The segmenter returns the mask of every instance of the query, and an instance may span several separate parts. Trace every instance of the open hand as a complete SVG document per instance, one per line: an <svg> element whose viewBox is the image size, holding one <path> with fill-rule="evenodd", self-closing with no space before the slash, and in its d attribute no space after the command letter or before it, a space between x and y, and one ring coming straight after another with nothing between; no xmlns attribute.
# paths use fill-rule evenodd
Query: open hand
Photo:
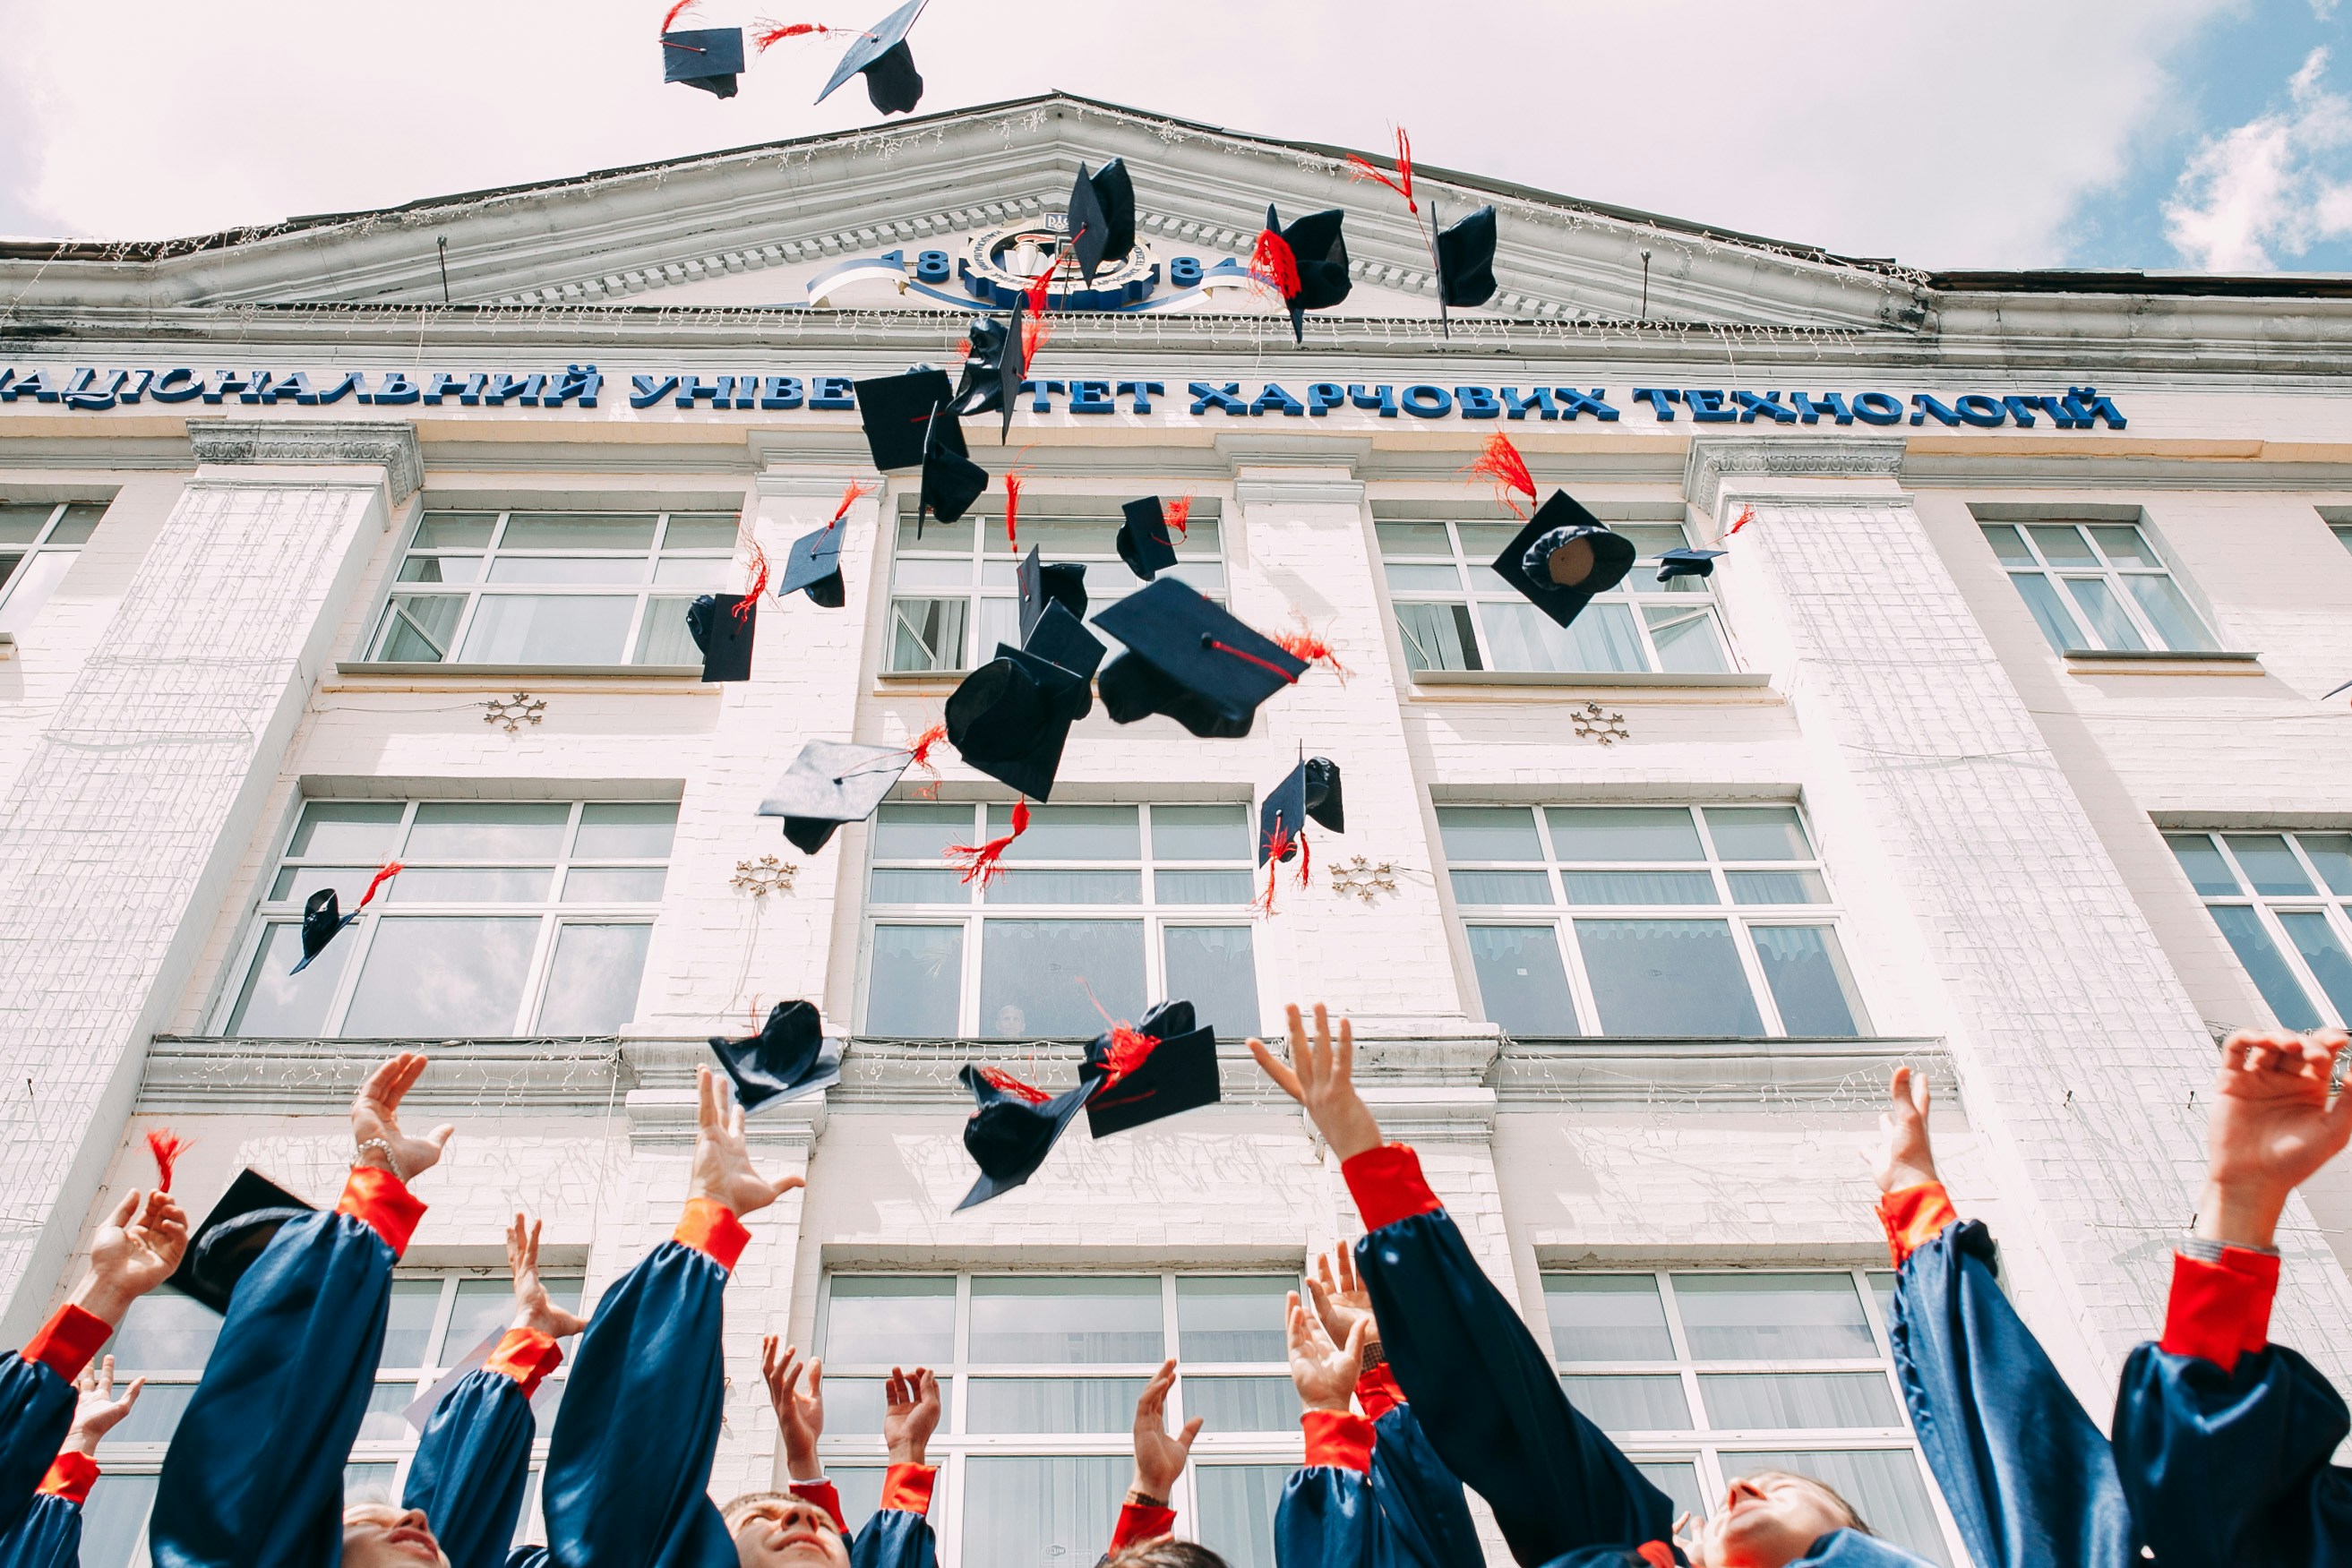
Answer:
<svg viewBox="0 0 2352 1568"><path fill-rule="evenodd" d="M1172 1436L1166 1430L1165 1406L1176 1376L1177 1362L1170 1357L1153 1375L1137 1402L1133 1432L1134 1472L1130 1500L1150 1500L1150 1505L1165 1506L1174 1486L1188 1463L1192 1447L1204 1422L1199 1416L1189 1419L1179 1433Z"/></svg>
<svg viewBox="0 0 2352 1568"><path fill-rule="evenodd" d="M1371 1323L1369 1317L1356 1322L1344 1343L1335 1344L1317 1317L1304 1307L1296 1291L1287 1298L1288 1362L1294 1384L1305 1407L1310 1410L1347 1411L1360 1372L1363 1342Z"/></svg>
<svg viewBox="0 0 2352 1568"><path fill-rule="evenodd" d="M577 1334L586 1328L585 1320L552 1302L539 1272L541 1222L527 1222L524 1214L516 1213L505 1239L517 1310L511 1327L533 1329L559 1340Z"/></svg>
<svg viewBox="0 0 2352 1568"><path fill-rule="evenodd" d="M1380 1146L1382 1140L1377 1122L1352 1083L1352 1031L1349 1020L1341 1019L1338 1046L1333 1046L1326 1007L1319 1002L1314 1006L1315 1036L1312 1047L1308 1045L1299 1007L1287 1006L1289 1064L1277 1060L1260 1039L1252 1038L1247 1045L1260 1066L1286 1092L1302 1104L1328 1144L1344 1160Z"/></svg>
<svg viewBox="0 0 2352 1568"><path fill-rule="evenodd" d="M436 1164L455 1130L451 1124L439 1125L423 1137L407 1136L399 1126L397 1112L404 1095L423 1073L430 1061L422 1053L399 1053L380 1065L369 1077L353 1100L351 1116L354 1140L360 1145L354 1164L387 1170L405 1184Z"/></svg>
<svg viewBox="0 0 2352 1568"><path fill-rule="evenodd" d="M762 1339L762 1372L784 1442L789 1477L794 1480L815 1480L823 1476L815 1451L824 1428L821 1359L802 1360L793 1346L783 1346L779 1354L779 1337L770 1334Z"/></svg>
<svg viewBox="0 0 2352 1568"><path fill-rule="evenodd" d="M2352 1141L2352 1093L2339 1094L2330 1105L2329 1084L2335 1058L2346 1048L2343 1031L2322 1031L2308 1039L2294 1034L2241 1030L2225 1040L2209 1129L2209 1179L2198 1218L2198 1236L2244 1246L2269 1247L2288 1195Z"/></svg>
<svg viewBox="0 0 2352 1568"><path fill-rule="evenodd" d="M89 1272L74 1294L75 1304L110 1323L119 1324L133 1301L163 1283L177 1269L190 1239L185 1213L168 1192L133 1190L117 1204L92 1238Z"/></svg>
<svg viewBox="0 0 2352 1568"><path fill-rule="evenodd" d="M1930 1089L1926 1074L1915 1074L1909 1066L1897 1066L1890 1082L1890 1108L1879 1117L1882 1144L1873 1160L1874 1175L1880 1191L1885 1194L1938 1180L1932 1154L1928 1121Z"/></svg>
<svg viewBox="0 0 2352 1568"><path fill-rule="evenodd" d="M909 1372L894 1367L886 1385L885 1439L891 1464L925 1464L927 1446L941 1417L941 1397L936 1377L929 1368L918 1367Z"/></svg>
<svg viewBox="0 0 2352 1568"><path fill-rule="evenodd" d="M698 1068L698 1124L692 1166L691 1197L713 1198L740 1218L768 1207L785 1193L805 1185L798 1175L772 1179L761 1176L752 1164L745 1140L743 1110L732 1102L726 1083L706 1066Z"/></svg>
<svg viewBox="0 0 2352 1568"><path fill-rule="evenodd" d="M1332 1253L1318 1256L1316 1272L1307 1277L1306 1283L1317 1314L1328 1336L1336 1343L1346 1343L1359 1321L1368 1324L1363 1342L1363 1358L1367 1367L1383 1361L1378 1327L1368 1292L1358 1277L1349 1249L1343 1248L1338 1250L1336 1269Z"/></svg>
<svg viewBox="0 0 2352 1568"><path fill-rule="evenodd" d="M134 1379L119 1400L114 1396L115 1358L108 1354L94 1365L86 1365L75 1383L79 1395L62 1451L74 1451L94 1458L102 1437L129 1415L145 1385L144 1376Z"/></svg>

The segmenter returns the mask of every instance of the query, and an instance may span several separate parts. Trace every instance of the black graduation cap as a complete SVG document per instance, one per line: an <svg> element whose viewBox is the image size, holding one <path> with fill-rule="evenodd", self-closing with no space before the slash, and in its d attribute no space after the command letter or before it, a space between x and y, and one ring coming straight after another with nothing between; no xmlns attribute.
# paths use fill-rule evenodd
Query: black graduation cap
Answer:
<svg viewBox="0 0 2352 1568"><path fill-rule="evenodd" d="M991 476L966 455L962 437L952 414L943 409L929 423L935 437L923 453L916 533L919 540L924 517L935 515L945 523L957 522L987 489ZM952 441L939 434L942 429L953 437Z"/></svg>
<svg viewBox="0 0 2352 1568"><path fill-rule="evenodd" d="M1000 1071L966 1063L958 1075L975 1096L976 1109L962 1130L964 1145L982 1173L955 1212L980 1205L1025 1183L1040 1166L1078 1111L1094 1096L1103 1079L1083 1076L1077 1086L1053 1098Z"/></svg>
<svg viewBox="0 0 2352 1568"><path fill-rule="evenodd" d="M1309 665L1243 623L1178 579L1162 577L1097 614L1092 622L1125 644L1127 651L1110 661L1100 674L1101 695L1114 723L1131 723L1155 713L1166 714L1203 738L1234 738L1248 735L1256 706L1297 680Z"/></svg>
<svg viewBox="0 0 2352 1568"><path fill-rule="evenodd" d="M1062 601L1051 599L1024 639L1024 651L1091 681L1108 653L1108 647ZM1087 708L1082 708L1076 716L1084 718Z"/></svg>
<svg viewBox="0 0 2352 1568"><path fill-rule="evenodd" d="M746 594L703 594L689 605L687 617L688 632L703 655L702 681L715 683L750 680L756 619L756 608L745 608L739 616L737 608L747 604Z"/></svg>
<svg viewBox="0 0 2352 1568"><path fill-rule="evenodd" d="M1351 292L1348 256L1341 229L1345 213L1337 208L1308 214L1284 228L1274 205L1269 204L1265 227L1278 234L1290 250L1298 274L1299 290L1286 299L1297 340L1303 344L1303 313L1308 310L1332 308L1344 301Z"/></svg>
<svg viewBox="0 0 2352 1568"><path fill-rule="evenodd" d="M1070 726L1091 706L1087 678L1036 654L999 643L994 659L968 674L946 701L944 718L949 738L967 764L1033 799L1048 800Z"/></svg>
<svg viewBox="0 0 2352 1568"><path fill-rule="evenodd" d="M950 408L959 418L988 412L1003 411L1008 427L1012 407L1018 396L1022 370L1017 350L1008 353L1008 346L1018 340L1003 317L984 316L972 319L967 329L967 356L960 371Z"/></svg>
<svg viewBox="0 0 2352 1568"><path fill-rule="evenodd" d="M1213 1030L1196 1026L1193 1008L1189 1001L1170 1000L1149 1011L1130 1034L1158 1040L1139 1062L1129 1062L1114 1080L1109 1077L1117 1057L1133 1047L1133 1040L1119 1040L1118 1030L1104 1032L1088 1046L1082 1072L1110 1081L1087 1105L1090 1134L1097 1139L1221 1101L1221 1085Z"/></svg>
<svg viewBox="0 0 2352 1568"><path fill-rule="evenodd" d="M742 29L739 28L711 28L667 31L661 35L666 82L683 83L709 92L722 99L737 95L737 77L746 68Z"/></svg>
<svg viewBox="0 0 2352 1568"><path fill-rule="evenodd" d="M1305 759L1266 795L1260 810L1256 862L1262 866L1269 859L1277 829L1283 836L1284 852L1275 858L1286 862L1297 852L1297 840L1309 820L1334 832L1345 831L1339 766L1329 758L1318 757Z"/></svg>
<svg viewBox="0 0 2352 1568"><path fill-rule="evenodd" d="M1492 267L1496 249L1497 224L1496 208L1490 204L1437 232L1436 242L1441 301L1449 307L1474 307L1485 304L1497 290Z"/></svg>
<svg viewBox="0 0 2352 1568"><path fill-rule="evenodd" d="M783 818L783 836L803 852L814 853L823 848L839 825L869 818L887 793L903 775L912 759L912 749L814 739L807 741L757 810L757 815Z"/></svg>
<svg viewBox="0 0 2352 1568"><path fill-rule="evenodd" d="M1107 260L1115 261L1127 256L1136 242L1136 208L1132 183L1122 159L1115 159L1089 177L1083 162L1066 209L1069 243L1086 283L1091 287L1096 273Z"/></svg>
<svg viewBox="0 0 2352 1568"><path fill-rule="evenodd" d="M180 1264L166 1282L225 1315L235 1286L287 1222L315 1211L314 1207L289 1194L250 1167L241 1172L194 1232Z"/></svg>
<svg viewBox="0 0 2352 1568"><path fill-rule="evenodd" d="M1038 547L1034 546L1017 567L1020 625L1024 645L1049 602L1065 604L1074 616L1084 617L1088 602L1084 580L1087 568L1084 563L1043 563Z"/></svg>
<svg viewBox="0 0 2352 1568"><path fill-rule="evenodd" d="M1661 555L1656 581L1664 582L1675 578L1689 576L1702 578L1711 577L1714 559L1728 553L1721 550L1684 548L1676 548Z"/></svg>
<svg viewBox="0 0 2352 1568"><path fill-rule="evenodd" d="M824 608L840 608L845 603L845 585L838 564L844 532L836 524L819 528L797 540L791 549L782 580L776 590L779 596L804 590L813 602Z"/></svg>
<svg viewBox="0 0 2352 1568"><path fill-rule="evenodd" d="M869 98L877 110L885 114L911 111L920 100L924 83L915 67L905 37L928 0L909 0L861 35L844 56L816 101L820 103L855 74L865 73Z"/></svg>
<svg viewBox="0 0 2352 1568"><path fill-rule="evenodd" d="M1562 490L1556 490L1493 562L1493 569L1559 625L1568 626L1593 596L1614 586L1627 574L1637 552L1631 540L1612 532ZM1575 580L1562 583L1552 574L1555 567L1570 570Z"/></svg>
<svg viewBox="0 0 2352 1568"><path fill-rule="evenodd" d="M338 894L331 887L311 894L306 903L301 927L302 957L289 974L299 974L325 948L338 933L359 918L357 911L347 916L340 914Z"/></svg>
<svg viewBox="0 0 2352 1568"><path fill-rule="evenodd" d="M840 1081L841 1045L824 1040L818 1008L804 999L775 1003L757 1034L742 1039L710 1038L709 1043L734 1086L736 1098L746 1113L815 1092Z"/></svg>
<svg viewBox="0 0 2352 1568"><path fill-rule="evenodd" d="M1160 498L1155 496L1127 503L1123 506L1124 519L1116 538L1118 556L1139 578L1150 582L1158 571L1172 568L1178 563Z"/></svg>
<svg viewBox="0 0 2352 1568"><path fill-rule="evenodd" d="M922 465L935 444L961 456L966 450L961 431L952 419L954 391L944 371L925 367L898 375L856 382L856 400L874 465L884 473Z"/></svg>

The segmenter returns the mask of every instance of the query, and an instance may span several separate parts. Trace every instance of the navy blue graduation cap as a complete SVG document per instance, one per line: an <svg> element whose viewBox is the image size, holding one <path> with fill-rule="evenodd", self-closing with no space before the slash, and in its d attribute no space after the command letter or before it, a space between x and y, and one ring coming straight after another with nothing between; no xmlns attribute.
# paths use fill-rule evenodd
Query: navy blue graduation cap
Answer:
<svg viewBox="0 0 2352 1568"><path fill-rule="evenodd" d="M1248 735L1258 706L1297 680L1308 664L1250 628L1176 578L1161 578L1095 615L1092 622L1127 646L1103 668L1099 684L1106 709L1115 722L1127 725L1156 713L1167 715L1203 738L1234 738Z"/></svg>
<svg viewBox="0 0 2352 1568"><path fill-rule="evenodd" d="M702 681L715 683L750 680L756 619L756 602L751 596L737 594L703 594L691 602L687 616L688 632L703 656Z"/></svg>
<svg viewBox="0 0 2352 1568"><path fill-rule="evenodd" d="M1192 1003L1171 999L1153 1009L1132 1030L1114 1026L1088 1045L1081 1075L1101 1078L1104 1087L1086 1104L1091 1135L1097 1139L1221 1101L1221 1085L1213 1030L1197 1026Z"/></svg>
<svg viewBox="0 0 2352 1568"><path fill-rule="evenodd" d="M1098 1090L1101 1077L1083 1077L1076 1087L1053 1097L1000 1070L966 1063L958 1075L973 1094L977 1106L963 1129L963 1144L982 1173L955 1212L980 1205L1025 1183L1037 1171L1072 1120Z"/></svg>
<svg viewBox="0 0 2352 1568"><path fill-rule="evenodd" d="M235 1287L286 1223L315 1210L314 1207L289 1193L249 1167L239 1174L192 1235L183 1258L167 1283L220 1313L226 1313Z"/></svg>
<svg viewBox="0 0 2352 1568"><path fill-rule="evenodd" d="M1493 298L1497 287L1492 268L1497 244L1496 210L1490 204L1437 232L1435 242L1442 304L1451 307L1477 307Z"/></svg>
<svg viewBox="0 0 2352 1568"><path fill-rule="evenodd" d="M1108 652L1107 646L1062 601L1051 600L1024 639L1023 651L1045 660L1090 682ZM1076 716L1083 718L1091 706L1091 697Z"/></svg>
<svg viewBox="0 0 2352 1568"><path fill-rule="evenodd" d="M783 576L776 591L779 596L805 591L813 602L824 608L840 608L845 603L845 585L838 564L844 534L837 523L818 529L795 541L787 559Z"/></svg>
<svg viewBox="0 0 2352 1568"><path fill-rule="evenodd" d="M1713 569L1713 560L1728 553L1723 550L1684 548L1675 548L1661 555L1656 581L1664 582L1681 577L1710 578Z"/></svg>
<svg viewBox="0 0 2352 1568"><path fill-rule="evenodd" d="M870 100L877 110L886 114L911 111L920 100L925 83L915 67L906 37L928 0L909 0L874 26L861 34L843 57L816 101L820 104L853 75L865 74Z"/></svg>
<svg viewBox="0 0 2352 1568"><path fill-rule="evenodd" d="M783 818L783 837L805 853L820 851L840 825L869 818L890 789L898 781L913 760L913 749L815 739L808 740L757 810L757 815Z"/></svg>
<svg viewBox="0 0 2352 1568"><path fill-rule="evenodd" d="M1329 758L1306 758L1267 794L1260 809L1256 863L1264 865L1271 859L1286 862L1298 852L1304 827L1309 820L1334 832L1345 831L1339 766Z"/></svg>
<svg viewBox="0 0 2352 1568"><path fill-rule="evenodd" d="M349 915L341 914L337 891L331 887L313 892L306 901L301 927L302 956L289 974L301 974L341 930L358 921L361 911L371 902L383 883L403 869L399 862L393 861L378 871L366 888L357 907Z"/></svg>
<svg viewBox="0 0 2352 1568"><path fill-rule="evenodd" d="M963 438L952 414L942 408L929 423L930 436L922 457L917 523L918 539L921 535L923 518L934 515L946 523L957 522L987 489L991 476L965 455Z"/></svg>
<svg viewBox="0 0 2352 1568"><path fill-rule="evenodd" d="M855 382L856 400L873 463L883 472L920 466L936 445L963 455L966 450L961 428L953 418L954 390L944 371L926 366L895 376L867 379Z"/></svg>
<svg viewBox="0 0 2352 1568"><path fill-rule="evenodd" d="M1048 800L1070 726L1092 706L1086 677L1036 654L999 643L994 659L968 674L948 699L944 716L949 739L968 764L1032 799Z"/></svg>
<svg viewBox="0 0 2352 1568"><path fill-rule="evenodd" d="M1074 616L1084 617L1088 602L1084 580L1087 568L1084 563L1043 563L1038 547L1034 546L1016 569L1021 634L1025 643L1049 602L1064 604Z"/></svg>
<svg viewBox="0 0 2352 1568"><path fill-rule="evenodd" d="M1615 586L1629 571L1637 552L1633 542L1609 529L1562 490L1556 490L1493 562L1493 569L1559 625L1568 626L1595 595Z"/></svg>
<svg viewBox="0 0 2352 1568"><path fill-rule="evenodd" d="M1132 183L1122 159L1115 159L1089 177L1083 162L1066 209L1069 244L1086 283L1091 287L1097 271L1107 260L1116 261L1131 252L1136 240L1136 207Z"/></svg>
<svg viewBox="0 0 2352 1568"><path fill-rule="evenodd" d="M1303 345L1303 315L1307 310L1328 308L1345 301L1351 290L1348 256L1342 233L1343 211L1335 208L1309 214L1284 227L1271 204L1254 256L1253 270L1264 267L1281 289L1291 316L1296 339ZM1281 258L1286 257L1296 280L1284 277Z"/></svg>
<svg viewBox="0 0 2352 1568"><path fill-rule="evenodd" d="M1161 498L1155 496L1126 503L1123 507L1124 518L1115 542L1118 556L1137 576L1149 582L1158 571L1175 567L1177 560Z"/></svg>
<svg viewBox="0 0 2352 1568"><path fill-rule="evenodd" d="M757 1034L742 1039L709 1038L709 1043L734 1087L735 1096L746 1113L818 1092L840 1081L841 1046L824 1040L817 1007L803 999L775 1003Z"/></svg>
<svg viewBox="0 0 2352 1568"><path fill-rule="evenodd" d="M737 77L746 68L742 29L739 28L711 28L664 31L661 35L666 82L683 83L709 92L721 99L732 98L738 91Z"/></svg>
<svg viewBox="0 0 2352 1568"><path fill-rule="evenodd" d="M1016 298L1011 319L981 316L969 324L967 357L961 369L950 409L959 418L988 412L1002 412L1003 428L1007 431L1024 375L1019 339L1024 300Z"/></svg>

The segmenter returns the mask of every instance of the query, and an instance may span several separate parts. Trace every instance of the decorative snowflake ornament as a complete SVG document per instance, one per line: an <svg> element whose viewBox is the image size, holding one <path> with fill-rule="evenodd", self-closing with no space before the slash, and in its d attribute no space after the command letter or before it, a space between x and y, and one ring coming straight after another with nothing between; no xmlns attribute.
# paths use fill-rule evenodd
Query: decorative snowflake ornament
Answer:
<svg viewBox="0 0 2352 1568"><path fill-rule="evenodd" d="M737 863L731 885L758 898L764 898L772 892L791 893L798 867L795 862L782 862L775 855L764 855L756 862L746 860Z"/></svg>
<svg viewBox="0 0 2352 1568"><path fill-rule="evenodd" d="M1604 711L1597 702L1588 701L1581 709L1570 710L1577 737L1592 739L1605 746L1631 738L1622 712Z"/></svg>
<svg viewBox="0 0 2352 1568"><path fill-rule="evenodd" d="M1331 886L1336 894L1355 897L1367 905L1371 904L1379 894L1394 894L1396 887L1393 862L1370 862L1360 855L1331 868Z"/></svg>
<svg viewBox="0 0 2352 1568"><path fill-rule="evenodd" d="M541 723L546 701L533 698L526 692L519 691L510 697L494 697L484 702L485 724L502 725L507 733L514 735L524 723L535 726Z"/></svg>

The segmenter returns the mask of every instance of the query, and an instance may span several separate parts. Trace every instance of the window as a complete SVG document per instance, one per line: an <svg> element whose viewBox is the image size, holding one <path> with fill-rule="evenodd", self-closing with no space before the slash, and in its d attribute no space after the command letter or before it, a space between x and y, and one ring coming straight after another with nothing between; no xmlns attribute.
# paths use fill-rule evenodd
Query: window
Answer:
<svg viewBox="0 0 2352 1568"><path fill-rule="evenodd" d="M675 802L436 801L312 800L305 804L264 897L223 1032L243 1036L443 1039L481 1036L612 1034L632 1018L677 821ZM380 863L396 857L406 869L299 976L302 906L312 892L332 885L342 915L352 914Z"/></svg>
<svg viewBox="0 0 2352 1568"><path fill-rule="evenodd" d="M1790 1036L1854 1037L1869 1032L1866 1016L1842 949L1830 889L1796 807L1772 805L1685 807L1439 807L1440 829L1487 1019L1517 1035Z"/></svg>
<svg viewBox="0 0 2352 1568"><path fill-rule="evenodd" d="M0 630L24 632L70 566L108 508L102 504L0 503Z"/></svg>
<svg viewBox="0 0 2352 1568"><path fill-rule="evenodd" d="M1690 542L1681 523L1612 523L1612 528L1633 541L1640 558L1619 587L1595 598L1569 628L1559 628L1493 570L1490 564L1520 529L1513 523L1397 519L1376 522L1377 538L1408 664L1412 671L1439 670L1712 674L1730 669L1710 578L1681 577L1662 584L1655 580L1657 557Z"/></svg>
<svg viewBox="0 0 2352 1568"><path fill-rule="evenodd" d="M85 1508L81 1568L126 1568L144 1561L143 1532L160 1465L222 1327L222 1317L167 1286L136 1301L103 1353L116 1356L118 1391L137 1375L150 1379L131 1414L108 1435L98 1456L105 1472ZM403 1270L396 1273L374 1388L345 1470L346 1502L397 1500L419 1433L404 1413L482 1341L505 1328L514 1312L510 1281L502 1271ZM537 1427L531 1483L518 1539L545 1541L538 1508L538 1481L566 1368L558 1368L536 1399ZM568 1310L578 1311L583 1280L557 1269L542 1276L552 1300Z"/></svg>
<svg viewBox="0 0 2352 1568"><path fill-rule="evenodd" d="M686 626L686 612L696 595L725 588L740 526L734 513L501 512L427 510L418 523L365 656L371 660L440 664L590 665L698 665L702 662Z"/></svg>
<svg viewBox="0 0 2352 1568"><path fill-rule="evenodd" d="M1981 524L1982 530L2054 651L2137 651L2210 652L2220 646L2168 569L2147 531L2137 524L2058 523Z"/></svg>
<svg viewBox="0 0 2352 1568"><path fill-rule="evenodd" d="M1934 1562L1955 1562L1907 1426L1885 1336L1894 1275L1877 1270L1791 1272L1571 1272L1544 1276L1555 1359L1570 1400L1612 1437L1681 1511L1705 1518L1734 1478L1774 1468L1815 1477L1837 1490L1879 1534Z"/></svg>
<svg viewBox="0 0 2352 1568"><path fill-rule="evenodd" d="M1249 808L1244 805L1032 806L1030 828L1003 853L1004 873L982 891L944 862L948 845L979 843L1011 833L1010 805L893 803L879 808L874 837L865 1033L877 1036L987 1039L1090 1038L1105 1029L1104 1016L1133 1021L1160 998L1190 999L1200 1023L1228 1038L1258 1032L1261 1018L1252 943L1253 854Z"/></svg>
<svg viewBox="0 0 2352 1568"><path fill-rule="evenodd" d="M1302 1460L1298 1404L1286 1371L1283 1309L1297 1275L903 1276L831 1273L821 1307L827 1426L822 1450L854 1529L877 1506L885 1466L883 1384L892 1365L929 1365L941 1382L944 1414L929 1456L943 1470L932 1516L947 1561L958 1568L1022 1568L1092 1563L1107 1546L1130 1476L1134 1401L1165 1356L1181 1359L1167 1413L1171 1431L1195 1415L1206 1423L1172 1500L1182 1529L1223 1555L1233 1568L1274 1568L1271 1521L1285 1481Z"/></svg>
<svg viewBox="0 0 2352 1568"><path fill-rule="evenodd" d="M2352 551L2352 523L2332 523L2330 527L2332 532L2337 539L2348 551Z"/></svg>
<svg viewBox="0 0 2352 1568"><path fill-rule="evenodd" d="M901 515L894 559L887 670L898 673L964 671L992 657L997 643L1019 644L1017 559L1002 528L1001 500L991 499L999 515L983 518L977 510L953 525L927 520L918 539L914 517ZM1017 525L1021 556L1034 545L1047 560L1086 562L1090 615L1146 585L1118 558L1114 542L1121 519L1115 507L1079 497L1025 497ZM1167 572L1222 604L1226 591L1216 502L1199 498L1194 505L1187 531L1172 540L1180 563Z"/></svg>
<svg viewBox="0 0 2352 1568"><path fill-rule="evenodd" d="M2352 832L2177 832L2165 835L2179 863L2278 1020L2288 1029L2299 1030L2352 1022Z"/></svg>

